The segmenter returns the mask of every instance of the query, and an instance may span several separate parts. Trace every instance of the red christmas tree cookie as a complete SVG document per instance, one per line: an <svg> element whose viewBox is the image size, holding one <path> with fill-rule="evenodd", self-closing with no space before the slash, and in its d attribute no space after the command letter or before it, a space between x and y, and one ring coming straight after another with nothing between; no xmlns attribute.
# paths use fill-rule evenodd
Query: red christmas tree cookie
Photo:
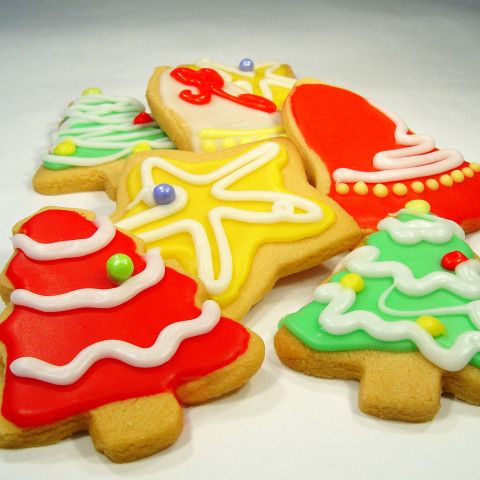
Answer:
<svg viewBox="0 0 480 480"><path fill-rule="evenodd" d="M201 304L204 296L196 281L165 265L157 249L142 255L133 237L116 229L108 218L90 219L92 215L69 210L47 209L34 215L14 229L13 243L17 249L4 273L1 288L4 300L9 302L0 322L0 341L4 346L0 360L3 375L1 387L0 447L26 447L56 442L78 431L88 431L97 449L116 462L132 461L154 453L172 444L182 429L182 404L195 404L223 394L241 386L258 370L263 358L263 345L259 337L232 320L221 317L218 305L209 299Z"/></svg>
<svg viewBox="0 0 480 480"><path fill-rule="evenodd" d="M358 221L361 227L368 230L374 230L377 223L389 213L397 211L408 201L419 199L427 201L438 215L456 221L467 233L480 229L480 205L476 199L480 186L480 163L467 163L459 152L449 149L437 149L432 137L413 133L400 118L366 99L348 90L311 80L306 80L297 83L288 98L282 113L287 134L296 142L304 158L311 180L320 191L327 193Z"/></svg>

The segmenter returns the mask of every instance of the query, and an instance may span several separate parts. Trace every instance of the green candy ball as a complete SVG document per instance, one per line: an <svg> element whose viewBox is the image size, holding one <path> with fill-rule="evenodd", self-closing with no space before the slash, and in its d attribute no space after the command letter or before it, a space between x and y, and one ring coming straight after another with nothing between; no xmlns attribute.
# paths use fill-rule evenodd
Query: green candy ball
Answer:
<svg viewBox="0 0 480 480"><path fill-rule="evenodd" d="M129 256L121 253L111 255L106 264L106 268L109 278L113 281L117 283L121 283L125 281L130 278L133 272L134 268L133 262Z"/></svg>

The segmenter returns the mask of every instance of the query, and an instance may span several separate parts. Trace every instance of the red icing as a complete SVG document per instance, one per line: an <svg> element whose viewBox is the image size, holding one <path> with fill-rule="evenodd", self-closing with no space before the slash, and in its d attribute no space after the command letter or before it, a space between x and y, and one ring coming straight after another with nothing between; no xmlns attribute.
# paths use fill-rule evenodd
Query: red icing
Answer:
<svg viewBox="0 0 480 480"><path fill-rule="evenodd" d="M140 112L139 114L135 116L133 120L133 124L137 125L138 124L143 124L150 123L154 122L153 118L146 112Z"/></svg>
<svg viewBox="0 0 480 480"><path fill-rule="evenodd" d="M106 359L97 362L74 385L58 386L41 381L17 377L10 372L9 365L14 359L24 356L33 356L54 364L64 364L70 361L85 347L99 341L110 339L120 339L142 347L152 346L162 328L174 322L194 318L200 314L200 309L193 304L197 286L193 279L167 268L163 280L122 305L111 309L86 308L63 312L46 313L23 307L16 307L0 326L0 341L7 346L7 364L1 414L19 427L33 427L51 423L114 401L175 390L178 386L190 380L203 376L232 362L246 350L250 336L243 326L223 317L210 333L184 340L170 361L159 367L142 369L133 367L116 360ZM118 231L113 241L98 252L80 258L42 262L31 261L19 250L9 265L6 274L16 288L27 288L33 292L50 295L87 287L112 288L105 272L105 262L112 254L121 252L131 256L135 266L134 275L144 268L144 262L136 252L133 239ZM37 241L48 242L89 237L95 230L94 225L76 212L57 210L47 210L36 215L26 222L20 230Z"/></svg>
<svg viewBox="0 0 480 480"><path fill-rule="evenodd" d="M197 105L202 105L210 103L212 96L215 95L231 101L249 108L260 110L268 113L272 113L276 111L276 105L271 101L263 97L256 95L247 93L236 96L228 93L223 89L224 81L218 72L213 69L207 68L203 68L196 70L186 67L180 67L172 70L170 74L174 79L183 84L196 87L199 93L194 93L188 89L182 90L179 95L184 101Z"/></svg>
<svg viewBox="0 0 480 480"><path fill-rule="evenodd" d="M446 269L451 271L455 270L456 266L468 260L468 258L460 251L456 250L446 254L442 257L441 262L442 267Z"/></svg>
<svg viewBox="0 0 480 480"><path fill-rule="evenodd" d="M362 97L345 89L323 84L304 84L295 88L291 94L290 99L292 114L305 142L321 159L331 174L338 168L342 167L365 171L375 171L372 162L375 153L405 147L396 143L394 137L395 123ZM461 183L456 183L450 188L440 185L438 190L434 191L427 188L421 193L416 193L409 188L406 196L398 196L392 193L391 188L395 182L383 182L389 189L389 195L385 198L377 198L370 187L368 195L361 196L351 191L345 195L337 194L332 180L329 195L357 220L361 227L375 229L378 222L390 213L399 210L410 200L421 199L428 201L435 214L452 220L467 228L470 223L478 221L480 217L480 205L477 198L480 185L480 175L476 174L471 178L467 178ZM444 173L421 178L401 181L409 187L414 180L438 179ZM465 162L458 169L469 166Z"/></svg>

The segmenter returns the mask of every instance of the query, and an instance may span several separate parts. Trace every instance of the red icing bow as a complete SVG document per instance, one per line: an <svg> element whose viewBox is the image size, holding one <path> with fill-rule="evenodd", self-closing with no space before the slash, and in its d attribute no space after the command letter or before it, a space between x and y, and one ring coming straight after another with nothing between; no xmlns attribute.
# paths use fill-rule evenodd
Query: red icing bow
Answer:
<svg viewBox="0 0 480 480"><path fill-rule="evenodd" d="M203 68L196 70L186 67L180 67L172 70L170 74L173 78L184 85L193 86L198 89L198 94L189 89L182 90L178 96L185 101L197 105L201 105L208 104L211 100L213 94L246 107L255 109L269 113L276 112L276 105L271 101L263 97L254 94L246 93L236 96L228 93L223 89L224 81L218 72L213 69L207 68Z"/></svg>

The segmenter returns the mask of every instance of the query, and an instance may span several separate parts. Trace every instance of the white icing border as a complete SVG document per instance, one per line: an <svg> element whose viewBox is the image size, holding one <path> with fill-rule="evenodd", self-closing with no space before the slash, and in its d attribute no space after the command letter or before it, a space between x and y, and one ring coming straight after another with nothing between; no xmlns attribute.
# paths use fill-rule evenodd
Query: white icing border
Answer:
<svg viewBox="0 0 480 480"><path fill-rule="evenodd" d="M221 315L220 308L217 303L211 300L206 300L202 306L202 312L197 318L178 322L166 326L159 334L156 340L151 347L143 348L124 341L116 340L105 340L90 345L79 352L75 358L65 365L54 365L33 357L21 357L13 361L10 366L11 371L15 376L31 378L58 385L69 385L77 381L97 361L108 358L115 359L135 367L144 368L150 368L159 366L169 361L177 351L181 343L188 338L208 333L218 324Z"/></svg>

